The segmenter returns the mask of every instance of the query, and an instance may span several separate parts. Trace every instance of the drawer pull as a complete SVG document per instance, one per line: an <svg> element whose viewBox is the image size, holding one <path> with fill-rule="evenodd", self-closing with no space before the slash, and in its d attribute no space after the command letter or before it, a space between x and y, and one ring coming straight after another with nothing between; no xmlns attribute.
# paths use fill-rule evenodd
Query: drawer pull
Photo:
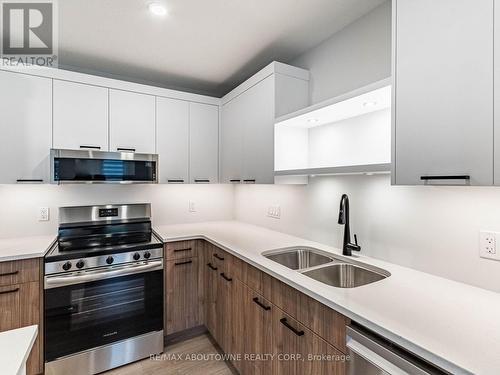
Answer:
<svg viewBox="0 0 500 375"><path fill-rule="evenodd" d="M173 252L179 252L190 251L193 249L190 247L188 248L178 249L174 249Z"/></svg>
<svg viewBox="0 0 500 375"><path fill-rule="evenodd" d="M288 323L287 320L287 318L282 318L281 320L280 318L280 323L281 323L286 327L292 331L295 335L300 336L302 336L306 333L303 331L299 331Z"/></svg>
<svg viewBox="0 0 500 375"><path fill-rule="evenodd" d="M210 263L207 263L207 266L213 270L214 270L214 271L218 269L218 268L214 266Z"/></svg>
<svg viewBox="0 0 500 375"><path fill-rule="evenodd" d="M227 277L225 274L226 273L221 273L220 276L227 281L230 282L232 281L232 278Z"/></svg>
<svg viewBox="0 0 500 375"><path fill-rule="evenodd" d="M230 179L229 182L232 183L240 183L241 181L241 179Z"/></svg>
<svg viewBox="0 0 500 375"><path fill-rule="evenodd" d="M468 175L438 175L434 176L421 176L420 179L424 181L435 180L470 180L470 176Z"/></svg>
<svg viewBox="0 0 500 375"><path fill-rule="evenodd" d="M256 182L256 180L254 179L245 179L244 178L243 183L248 184L255 184Z"/></svg>
<svg viewBox="0 0 500 375"><path fill-rule="evenodd" d="M131 152L135 152L137 150L134 148L125 148L119 147L118 146L117 151Z"/></svg>
<svg viewBox="0 0 500 375"><path fill-rule="evenodd" d="M6 294L15 293L19 291L19 288L18 287L10 290L3 291L0 291L0 295L2 294Z"/></svg>
<svg viewBox="0 0 500 375"><path fill-rule="evenodd" d="M80 145L79 148L82 149L92 149L99 150L102 148L99 146L92 146L84 145Z"/></svg>
<svg viewBox="0 0 500 375"><path fill-rule="evenodd" d="M216 253L214 253L213 256L217 259L223 261L224 261L225 258L220 256Z"/></svg>
<svg viewBox="0 0 500 375"><path fill-rule="evenodd" d="M188 261L181 262L175 263L174 262L174 266L176 266L190 264L194 261L190 260Z"/></svg>
<svg viewBox="0 0 500 375"><path fill-rule="evenodd" d="M184 179L167 179L167 182L170 183L184 183Z"/></svg>
<svg viewBox="0 0 500 375"><path fill-rule="evenodd" d="M20 272L17 270L15 271L6 273L0 274L0 277L7 276L11 276L16 275Z"/></svg>
<svg viewBox="0 0 500 375"><path fill-rule="evenodd" d="M254 297L256 298L253 298L253 302L254 302L263 309L267 311L268 311L272 308L269 306L267 306L263 304L263 303L259 301L258 297Z"/></svg>
<svg viewBox="0 0 500 375"><path fill-rule="evenodd" d="M197 183L210 183L210 180L208 179L194 179L194 182Z"/></svg>
<svg viewBox="0 0 500 375"><path fill-rule="evenodd" d="M16 182L19 183L42 183L45 181L42 179L17 179Z"/></svg>

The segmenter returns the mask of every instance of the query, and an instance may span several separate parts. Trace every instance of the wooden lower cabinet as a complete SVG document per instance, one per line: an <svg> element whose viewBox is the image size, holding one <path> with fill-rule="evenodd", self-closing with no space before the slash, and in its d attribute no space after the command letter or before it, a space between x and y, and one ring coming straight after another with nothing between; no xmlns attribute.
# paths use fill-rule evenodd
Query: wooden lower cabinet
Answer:
<svg viewBox="0 0 500 375"><path fill-rule="evenodd" d="M272 363L270 355L274 352L273 347L272 318L275 306L259 294L246 286L242 285L242 296L244 300L242 304L243 328L242 342L243 341L242 361L239 369L241 374L246 374L265 375L272 374Z"/></svg>
<svg viewBox="0 0 500 375"><path fill-rule="evenodd" d="M201 324L199 313L198 286L198 277L199 273L198 258L193 258L179 259L166 261L166 283L165 292L166 296L165 315L165 326L167 335L175 333L191 328L193 328Z"/></svg>
<svg viewBox="0 0 500 375"><path fill-rule="evenodd" d="M223 250L205 241L198 241L198 259L198 264L190 263L174 266L185 259L167 260L167 284L176 286L173 291L167 286L167 300L178 301L175 306L166 307L173 310L179 323L172 325L176 330L183 330L194 324L195 319L186 318L197 314L200 323L205 325L212 336L240 374L245 375L302 375L306 374L323 375L343 375L345 371L345 327L349 320L335 311ZM189 247L188 242L171 246L172 249ZM167 317L166 327L170 324ZM180 320L184 315L186 320Z"/></svg>
<svg viewBox="0 0 500 375"><path fill-rule="evenodd" d="M272 374L279 375L305 374L326 375L340 375L345 373L345 356L331 345L318 336L287 314L276 308L273 313L273 318L272 329L274 341L275 359L273 362L273 369Z"/></svg>
<svg viewBox="0 0 500 375"><path fill-rule="evenodd" d="M43 332L43 328L41 324L42 310L42 291L39 279L41 270L39 259L30 259L25 261L4 262L0 264L0 332L32 325L38 325L38 335L28 359L26 373L29 375L38 374L43 372L42 338ZM9 281L14 281L19 283L9 285Z"/></svg>

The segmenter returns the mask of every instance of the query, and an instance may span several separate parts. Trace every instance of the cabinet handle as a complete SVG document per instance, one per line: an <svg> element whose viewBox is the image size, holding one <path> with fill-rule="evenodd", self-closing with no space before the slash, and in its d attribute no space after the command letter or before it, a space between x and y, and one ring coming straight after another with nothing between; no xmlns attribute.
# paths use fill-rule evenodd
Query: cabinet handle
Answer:
<svg viewBox="0 0 500 375"><path fill-rule="evenodd" d="M207 266L213 270L217 270L218 268L214 266L210 263L207 263Z"/></svg>
<svg viewBox="0 0 500 375"><path fill-rule="evenodd" d="M241 181L241 179L230 179L229 182L232 183L240 183Z"/></svg>
<svg viewBox="0 0 500 375"><path fill-rule="evenodd" d="M255 184L256 182L256 180L254 179L245 179L244 178L243 183L250 184Z"/></svg>
<svg viewBox="0 0 500 375"><path fill-rule="evenodd" d="M179 252L190 251L193 249L190 247L188 248L178 249L174 249L173 252Z"/></svg>
<svg viewBox="0 0 500 375"><path fill-rule="evenodd" d="M254 302L258 305L263 309L267 311L268 311L272 308L269 306L267 306L263 304L263 303L259 301L258 297L254 297L256 298L253 298L253 302Z"/></svg>
<svg viewBox="0 0 500 375"><path fill-rule="evenodd" d="M230 282L232 281L232 278L227 277L225 274L226 273L220 273L220 276L227 281Z"/></svg>
<svg viewBox="0 0 500 375"><path fill-rule="evenodd" d="M134 148L124 148L118 147L117 150L118 151L134 152L137 150Z"/></svg>
<svg viewBox="0 0 500 375"><path fill-rule="evenodd" d="M99 146L92 146L84 145L80 145L79 148L82 149L94 149L99 150L102 148Z"/></svg>
<svg viewBox="0 0 500 375"><path fill-rule="evenodd" d="M19 183L42 183L45 181L42 179L17 179L16 182Z"/></svg>
<svg viewBox="0 0 500 375"><path fill-rule="evenodd" d="M197 183L210 183L210 180L208 179L194 179L194 182Z"/></svg>
<svg viewBox="0 0 500 375"><path fill-rule="evenodd" d="M224 261L225 258L220 256L216 253L214 253L213 256L217 259L221 261Z"/></svg>
<svg viewBox="0 0 500 375"><path fill-rule="evenodd" d="M288 323L287 320L287 318L284 318L280 319L280 321L283 325L292 331L295 335L299 336L303 336L305 332L303 331L299 331Z"/></svg>
<svg viewBox="0 0 500 375"><path fill-rule="evenodd" d="M468 175L439 175L435 176L421 176L420 179L424 181L435 180L470 180L470 176Z"/></svg>
<svg viewBox="0 0 500 375"><path fill-rule="evenodd" d="M190 264L194 261L190 260L188 261L181 262L175 263L174 262L174 266L176 266Z"/></svg>
<svg viewBox="0 0 500 375"><path fill-rule="evenodd" d="M0 277L6 276L10 276L18 274L19 272L17 269L16 271L4 273L0 274Z"/></svg>
<svg viewBox="0 0 500 375"><path fill-rule="evenodd" d="M4 291L0 291L0 294L6 294L15 293L19 291L19 287L9 290Z"/></svg>
<svg viewBox="0 0 500 375"><path fill-rule="evenodd" d="M167 179L167 183L184 183L184 179Z"/></svg>

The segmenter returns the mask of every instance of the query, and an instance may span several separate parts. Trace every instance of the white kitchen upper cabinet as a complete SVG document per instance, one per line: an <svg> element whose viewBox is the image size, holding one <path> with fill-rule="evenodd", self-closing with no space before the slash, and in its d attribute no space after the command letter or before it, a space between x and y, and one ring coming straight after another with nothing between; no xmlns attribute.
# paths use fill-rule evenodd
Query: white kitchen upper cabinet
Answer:
<svg viewBox="0 0 500 375"><path fill-rule="evenodd" d="M274 62L236 88L222 99L221 120L221 183L249 183L270 184L274 183L274 126L275 118L307 106L309 101L308 92L309 73L305 70Z"/></svg>
<svg viewBox="0 0 500 375"><path fill-rule="evenodd" d="M181 100L157 97L156 109L157 113L157 151L160 157L159 164L160 168L159 183L189 183L189 102Z"/></svg>
<svg viewBox="0 0 500 375"><path fill-rule="evenodd" d="M268 77L251 88L242 97L242 107L246 109L245 113L241 119L243 126L243 170L242 183L274 183L274 168L269 168L270 165L274 167L274 126L269 122L274 120L275 109L274 102L274 94L275 76L273 75ZM258 108L259 110L252 110L252 108Z"/></svg>
<svg viewBox="0 0 500 375"><path fill-rule="evenodd" d="M49 155L52 142L52 79L4 71L0 71L0 118L0 183L33 182L49 182Z"/></svg>
<svg viewBox="0 0 500 375"><path fill-rule="evenodd" d="M139 153L155 153L155 96L125 91L109 89L109 122L110 144L110 151L133 151Z"/></svg>
<svg viewBox="0 0 500 375"><path fill-rule="evenodd" d="M191 102L189 105L189 165L190 183L218 183L218 165L219 117L219 106Z"/></svg>
<svg viewBox="0 0 500 375"><path fill-rule="evenodd" d="M243 148L244 110L244 98L240 95L221 107L221 150L220 154L221 182L226 183L241 183L243 176Z"/></svg>
<svg viewBox="0 0 500 375"><path fill-rule="evenodd" d="M394 51L393 74L394 80L392 182L397 185L452 184L491 185L493 181L493 64L493 0L398 0L393 2ZM470 180L464 179L468 175Z"/></svg>
<svg viewBox="0 0 500 375"><path fill-rule="evenodd" d="M60 149L98 149L104 151L108 151L108 89L101 87L59 80L53 80L53 147Z"/></svg>

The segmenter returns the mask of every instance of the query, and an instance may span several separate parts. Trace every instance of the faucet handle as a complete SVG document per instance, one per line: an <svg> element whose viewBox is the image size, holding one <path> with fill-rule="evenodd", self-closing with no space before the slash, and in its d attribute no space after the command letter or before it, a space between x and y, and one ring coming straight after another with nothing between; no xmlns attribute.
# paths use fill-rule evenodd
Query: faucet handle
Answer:
<svg viewBox="0 0 500 375"><path fill-rule="evenodd" d="M354 242L356 243L352 244L351 245L351 250L358 251L362 250L361 249L361 246L358 245L358 241L357 236L358 235L354 234Z"/></svg>

